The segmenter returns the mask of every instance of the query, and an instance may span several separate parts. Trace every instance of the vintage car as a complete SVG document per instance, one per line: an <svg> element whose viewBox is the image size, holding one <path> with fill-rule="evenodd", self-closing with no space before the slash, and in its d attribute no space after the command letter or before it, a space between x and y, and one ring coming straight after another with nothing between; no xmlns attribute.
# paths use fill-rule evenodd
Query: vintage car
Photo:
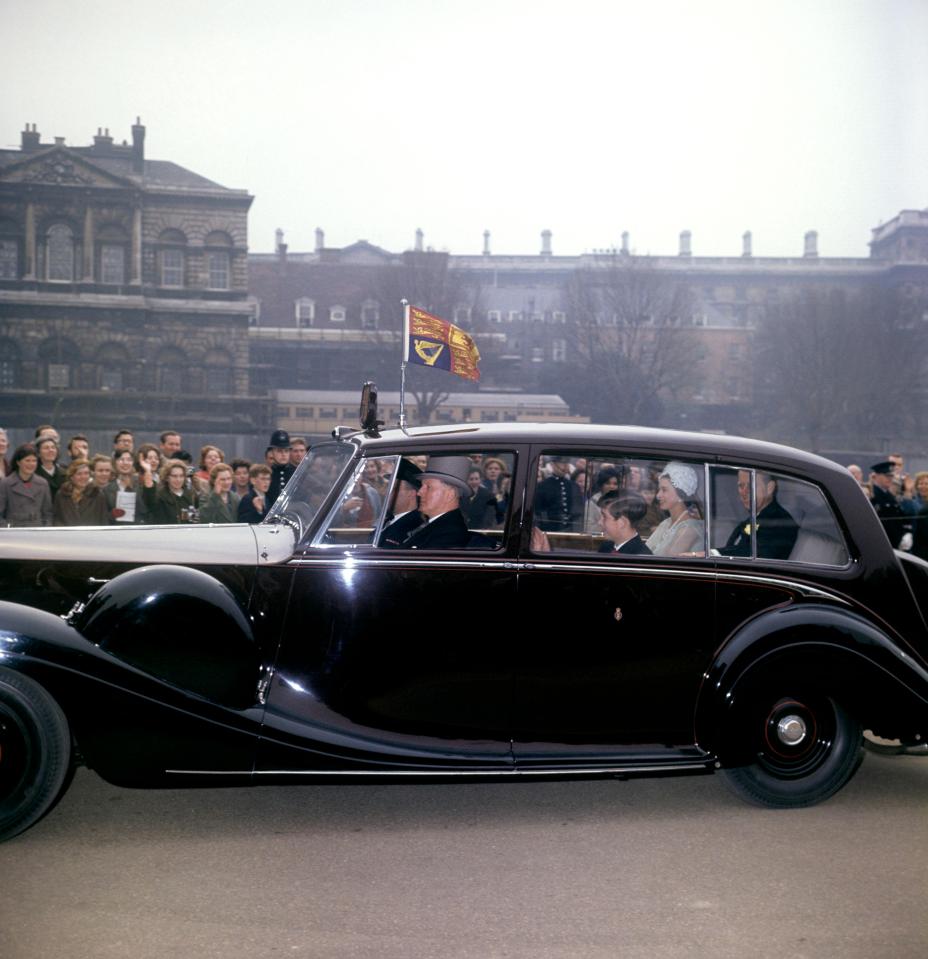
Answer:
<svg viewBox="0 0 928 959"><path fill-rule="evenodd" d="M365 430L338 429L332 440L314 446L263 523L256 525L0 530L0 839L24 831L54 804L78 762L122 786L320 781L328 779L612 777L719 770L742 798L771 807L806 806L828 798L848 781L861 761L862 730L909 744L922 743L928 730L928 564L895 551L853 477L829 461L776 445L722 436L619 427L473 424L382 431L369 411ZM450 546L386 541L403 492L465 463L454 484L467 536ZM634 554L618 548L625 521L640 533ZM685 528L685 545L675 550L671 540ZM621 499L628 513L608 512Z"/></svg>

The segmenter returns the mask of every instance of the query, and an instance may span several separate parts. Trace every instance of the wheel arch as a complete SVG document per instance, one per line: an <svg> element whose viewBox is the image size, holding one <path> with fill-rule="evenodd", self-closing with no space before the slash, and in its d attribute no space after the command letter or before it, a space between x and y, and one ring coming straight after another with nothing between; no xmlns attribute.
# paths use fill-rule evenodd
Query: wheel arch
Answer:
<svg viewBox="0 0 928 959"><path fill-rule="evenodd" d="M725 761L738 758L737 717L750 702L753 689L775 685L783 689L814 689L836 698L863 726L890 738L916 742L928 735L928 673L872 622L853 612L816 603L769 610L744 625L723 643L704 676L695 712L696 742Z"/></svg>

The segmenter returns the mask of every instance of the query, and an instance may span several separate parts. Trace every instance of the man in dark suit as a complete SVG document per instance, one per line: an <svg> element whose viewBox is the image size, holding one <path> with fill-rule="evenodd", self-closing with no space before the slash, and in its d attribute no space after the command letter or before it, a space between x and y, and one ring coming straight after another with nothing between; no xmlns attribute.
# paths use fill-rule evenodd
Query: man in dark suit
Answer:
<svg viewBox="0 0 928 959"><path fill-rule="evenodd" d="M638 534L637 527L647 513L647 505L644 499L639 493L631 491L605 493L600 500L601 522L607 541L599 546L599 553L620 553L624 555L651 555L651 551Z"/></svg>
<svg viewBox="0 0 928 959"><path fill-rule="evenodd" d="M462 497L468 492L467 477L471 464L470 460L463 456L431 456L427 468L421 475L421 483L419 491L419 511L424 519L421 525L411 531L397 547L404 549L424 549L465 548L470 538L470 533L460 507Z"/></svg>
<svg viewBox="0 0 928 959"><path fill-rule="evenodd" d="M756 533L756 557L768 559L788 559L798 536L798 526L793 517L776 499L777 482L770 474L755 470L755 497L756 531L751 527L751 506L750 471L738 470L738 494L747 512L746 518L739 522L732 531L724 547L719 549L720 554L728 556L752 556L752 541Z"/></svg>
<svg viewBox="0 0 928 959"><path fill-rule="evenodd" d="M406 458L401 458L397 470L397 480L393 506L377 545L383 547L399 547L411 532L423 523L424 517L418 510L418 493L421 483L421 469Z"/></svg>

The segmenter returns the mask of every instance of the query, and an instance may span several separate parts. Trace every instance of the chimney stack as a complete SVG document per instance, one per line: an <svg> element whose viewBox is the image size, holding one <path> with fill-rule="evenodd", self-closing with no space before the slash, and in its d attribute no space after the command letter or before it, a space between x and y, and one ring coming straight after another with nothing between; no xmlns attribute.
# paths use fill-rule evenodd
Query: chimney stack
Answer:
<svg viewBox="0 0 928 959"><path fill-rule="evenodd" d="M679 256L683 257L687 257L691 256L691 231L685 230L680 233L679 242Z"/></svg>
<svg viewBox="0 0 928 959"><path fill-rule="evenodd" d="M315 252L318 253L322 251L325 247L324 231L318 227L315 230Z"/></svg>
<svg viewBox="0 0 928 959"><path fill-rule="evenodd" d="M98 127L97 133L93 139L93 149L95 153L107 153L113 145L113 139L109 134L108 128L105 131Z"/></svg>
<svg viewBox="0 0 928 959"><path fill-rule="evenodd" d="M818 256L818 250L817 243L818 235L816 231L809 231L805 233L804 240L804 252L803 256L807 258L814 258Z"/></svg>
<svg viewBox="0 0 928 959"><path fill-rule="evenodd" d="M40 149L40 137L35 124L30 125L27 123L21 134L21 150L24 152L31 152Z"/></svg>
<svg viewBox="0 0 928 959"><path fill-rule="evenodd" d="M629 246L629 242L630 238L629 233L626 231L621 234L621 254L628 256L630 251Z"/></svg>
<svg viewBox="0 0 928 959"><path fill-rule="evenodd" d="M283 244L284 246L284 231L280 228L275 229L275 252L279 252Z"/></svg>
<svg viewBox="0 0 928 959"><path fill-rule="evenodd" d="M415 246L414 248L416 252L423 252L423 247L424 235L421 228L417 228L415 235Z"/></svg>
<svg viewBox="0 0 928 959"><path fill-rule="evenodd" d="M746 231L743 235L742 240L742 257L753 257L752 248L752 234L750 231Z"/></svg>
<svg viewBox="0 0 928 959"><path fill-rule="evenodd" d="M541 255L546 256L550 256L552 253L552 247L551 243L552 235L551 231L546 229L542 231L541 235L542 243Z"/></svg>
<svg viewBox="0 0 928 959"><path fill-rule="evenodd" d="M144 173L144 150L145 128L141 123L140 117L137 117L136 124L132 126L132 166L133 172L140 174Z"/></svg>
<svg viewBox="0 0 928 959"><path fill-rule="evenodd" d="M485 230L483 234L484 243L483 248L483 255L487 256L491 255L490 243L490 239L491 235L489 230Z"/></svg>

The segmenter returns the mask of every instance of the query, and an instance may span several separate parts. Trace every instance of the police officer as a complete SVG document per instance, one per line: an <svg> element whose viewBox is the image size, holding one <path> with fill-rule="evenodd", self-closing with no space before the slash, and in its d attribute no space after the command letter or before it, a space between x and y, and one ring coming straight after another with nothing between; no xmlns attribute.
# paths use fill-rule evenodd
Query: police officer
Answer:
<svg viewBox="0 0 928 959"><path fill-rule="evenodd" d="M287 431L281 429L275 431L271 436L269 444L270 455L271 481L266 498L268 509L273 505L289 479L293 475L295 468L290 462L290 438Z"/></svg>
<svg viewBox="0 0 928 959"><path fill-rule="evenodd" d="M893 479L894 463L888 460L871 465L871 502L888 536L892 547L897 549L904 533L905 514L893 492Z"/></svg>

